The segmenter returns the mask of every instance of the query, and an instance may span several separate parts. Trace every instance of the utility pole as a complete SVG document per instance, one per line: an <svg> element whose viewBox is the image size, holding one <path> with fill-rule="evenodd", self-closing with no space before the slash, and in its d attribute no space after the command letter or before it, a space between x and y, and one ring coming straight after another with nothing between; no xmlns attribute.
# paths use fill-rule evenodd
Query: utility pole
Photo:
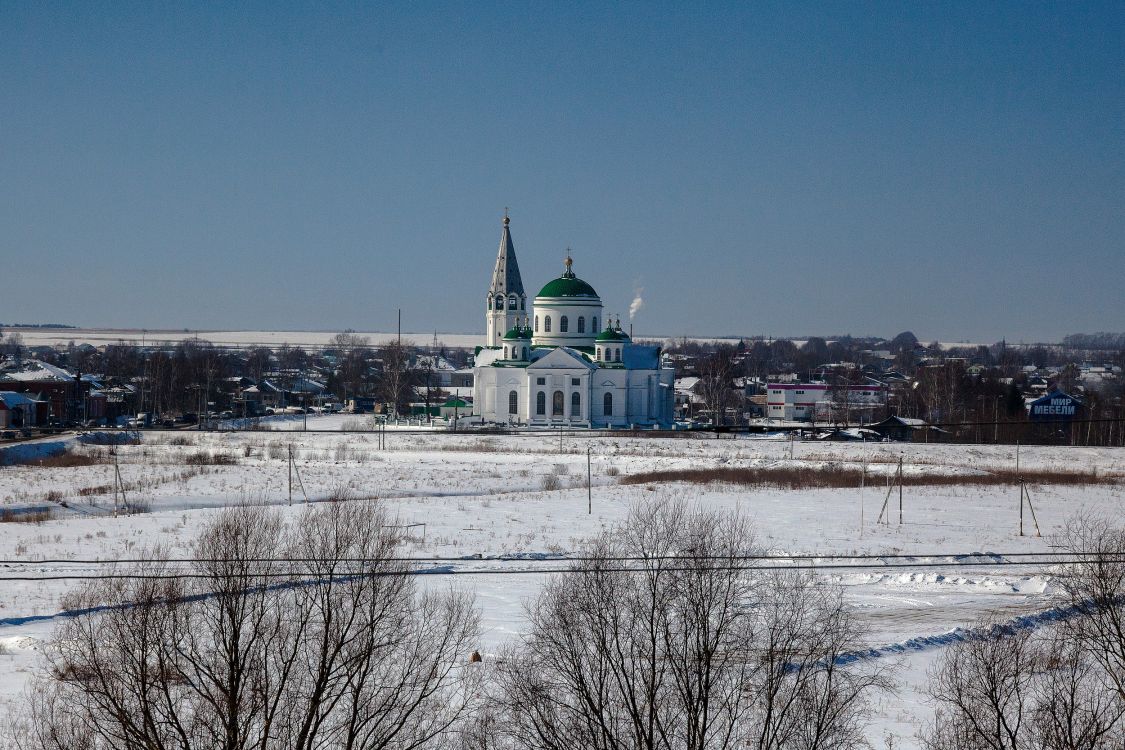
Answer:
<svg viewBox="0 0 1125 750"><path fill-rule="evenodd" d="M899 495L899 524L903 524L903 458L900 453L900 457L898 471Z"/></svg>
<svg viewBox="0 0 1125 750"><path fill-rule="evenodd" d="M114 457L114 506L113 517L117 519L118 513L118 503L119 481L120 477L118 465L117 451L115 447L112 452Z"/></svg>
<svg viewBox="0 0 1125 750"><path fill-rule="evenodd" d="M866 471L866 456L864 453L861 458L861 480L859 497L860 503L860 539L863 539L864 523L864 495Z"/></svg>
<svg viewBox="0 0 1125 750"><path fill-rule="evenodd" d="M1017 481L1019 488L1020 499L1019 514L1019 536L1024 536L1023 519L1024 493L1024 485L1022 476L1020 473L1020 441L1016 442L1016 467Z"/></svg>
<svg viewBox="0 0 1125 750"><path fill-rule="evenodd" d="M292 506L292 496L293 462L292 444L288 444L288 505Z"/></svg>
<svg viewBox="0 0 1125 750"><path fill-rule="evenodd" d="M592 480L591 457L591 446L589 444L587 450L587 465L588 475L587 479L588 499L588 515L592 515Z"/></svg>

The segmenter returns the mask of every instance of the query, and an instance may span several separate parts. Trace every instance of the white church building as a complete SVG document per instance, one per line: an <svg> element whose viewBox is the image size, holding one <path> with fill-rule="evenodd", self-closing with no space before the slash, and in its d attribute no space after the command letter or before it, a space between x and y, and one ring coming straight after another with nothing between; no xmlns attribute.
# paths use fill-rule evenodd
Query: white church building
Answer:
<svg viewBox="0 0 1125 750"><path fill-rule="evenodd" d="M568 253L563 275L548 282L528 305L509 228L510 219L505 215L497 258L486 300L486 343L477 350L474 369L474 414L489 424L607 428L649 427L668 428L672 427L674 370L661 367L660 347L635 345L619 324L604 314L602 301L592 286L576 276Z"/></svg>

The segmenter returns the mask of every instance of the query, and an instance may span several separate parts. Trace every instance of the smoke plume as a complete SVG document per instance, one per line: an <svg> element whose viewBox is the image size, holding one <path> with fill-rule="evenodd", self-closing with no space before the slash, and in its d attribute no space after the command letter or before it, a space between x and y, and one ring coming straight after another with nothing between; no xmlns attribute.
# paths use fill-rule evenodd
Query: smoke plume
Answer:
<svg viewBox="0 0 1125 750"><path fill-rule="evenodd" d="M632 321L638 312L643 308L644 302L643 297L642 299L643 288L637 288L635 291L635 296L629 306L629 320Z"/></svg>

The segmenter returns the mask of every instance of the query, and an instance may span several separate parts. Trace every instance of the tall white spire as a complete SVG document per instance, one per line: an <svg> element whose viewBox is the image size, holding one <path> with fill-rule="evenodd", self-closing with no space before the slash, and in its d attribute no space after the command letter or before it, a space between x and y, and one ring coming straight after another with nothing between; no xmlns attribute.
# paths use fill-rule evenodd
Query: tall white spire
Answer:
<svg viewBox="0 0 1125 750"><path fill-rule="evenodd" d="M510 220L505 209L502 232L493 274L486 301L487 346L499 346L505 332L517 325L520 319L526 315L526 298L509 226Z"/></svg>

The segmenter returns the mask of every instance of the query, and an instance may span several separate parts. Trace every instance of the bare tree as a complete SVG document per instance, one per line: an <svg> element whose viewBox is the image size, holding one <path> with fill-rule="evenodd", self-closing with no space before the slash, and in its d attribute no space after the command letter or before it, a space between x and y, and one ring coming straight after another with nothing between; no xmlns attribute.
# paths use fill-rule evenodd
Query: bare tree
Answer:
<svg viewBox="0 0 1125 750"><path fill-rule="evenodd" d="M857 641L858 631L836 589L801 572L773 572L759 576L743 569L742 557L755 551L749 527L743 519L692 509L680 501L663 500L635 508L623 525L602 535L572 573L552 580L529 610L530 630L523 646L506 655L498 674L502 737L513 747L540 750L616 749L707 750L726 748L849 748L862 746L861 722L867 690L886 683L881 673L867 664L840 667L840 656ZM633 560L627 572L621 558Z"/></svg>
<svg viewBox="0 0 1125 750"><path fill-rule="evenodd" d="M711 412L714 425L725 425L727 409L735 405L733 380L737 369L733 359L733 347L723 346L699 363L699 385L707 409Z"/></svg>
<svg viewBox="0 0 1125 750"><path fill-rule="evenodd" d="M1070 629L1073 635L1107 675L1120 699L1125 701L1125 528L1118 527L1103 519L1079 516L1068 521L1063 543L1079 561L1066 567L1059 579L1072 605L1082 616L1071 620Z"/></svg>
<svg viewBox="0 0 1125 750"><path fill-rule="evenodd" d="M1015 631L1002 625L985 622L978 625L978 634L946 649L931 677L929 692L937 702L934 722L921 737L926 750L1018 750L1031 747L1031 709L1034 675L1040 664L1040 655L1034 647L1028 630Z"/></svg>
<svg viewBox="0 0 1125 750"><path fill-rule="evenodd" d="M389 520L373 505L358 502L321 505L306 511L295 525L285 526L277 513L259 508L226 509L204 532L194 548L199 561L188 567L164 561L161 549L142 568L149 578L104 580L90 585L72 604L86 612L61 627L47 649L48 675L35 682L14 735L19 750L127 748L301 750L446 747L455 744L457 724L475 708L480 671L464 663L477 631L477 616L468 597L454 593L419 594L402 563L392 557L399 540L385 529Z"/></svg>
<svg viewBox="0 0 1125 750"><path fill-rule="evenodd" d="M337 395L345 402L349 394L356 395L363 392L368 370L368 355L370 351L370 341L368 337L359 335L350 330L334 335L329 345L337 351L336 372Z"/></svg>
<svg viewBox="0 0 1125 750"><path fill-rule="evenodd" d="M1125 531L1103 520L1081 517L1069 520L1063 541L1077 561L1064 566L1056 577L1070 601L1071 617L1036 634L1004 624L982 624L968 639L947 649L931 678L930 692L937 702L935 722L920 735L927 750L952 750L956 748L1003 750L1096 750L1125 747L1125 561Z"/></svg>
<svg viewBox="0 0 1125 750"><path fill-rule="evenodd" d="M966 640L950 647L943 655L931 677L929 692L937 702L934 722L919 735L926 750L1104 750L1121 747L1125 736L1122 720L1125 705L1115 693L1106 675L1069 633L1069 627L1052 628L1040 634L1006 625L984 623Z"/></svg>
<svg viewBox="0 0 1125 750"><path fill-rule="evenodd" d="M19 332L10 332L4 340L2 349L13 361L17 366L22 364L23 356L25 349L23 338Z"/></svg>
<svg viewBox="0 0 1125 750"><path fill-rule="evenodd" d="M410 402L410 375L409 368L411 355L415 348L413 342L407 341L390 340L383 345L381 354L384 362L384 369L381 392L383 401L391 407L396 416L403 411L408 411Z"/></svg>

